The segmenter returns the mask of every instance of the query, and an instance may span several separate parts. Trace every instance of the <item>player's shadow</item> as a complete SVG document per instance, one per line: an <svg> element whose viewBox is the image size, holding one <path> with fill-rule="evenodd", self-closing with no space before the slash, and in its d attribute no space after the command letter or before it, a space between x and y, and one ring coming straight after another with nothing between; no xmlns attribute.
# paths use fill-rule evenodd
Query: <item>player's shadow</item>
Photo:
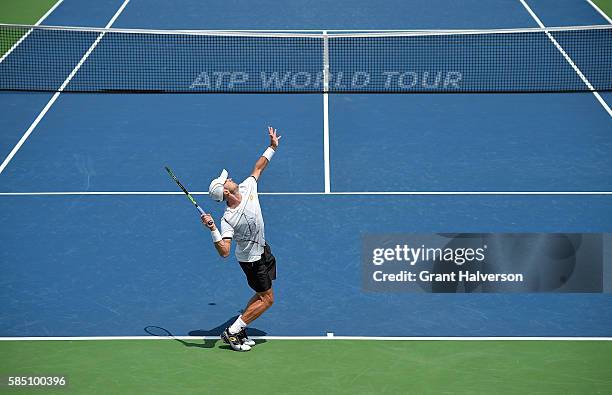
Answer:
<svg viewBox="0 0 612 395"><path fill-rule="evenodd" d="M211 329L203 329L193 330L188 333L189 336L200 337L215 337L212 339L204 339L203 343L188 341L178 338L167 329L157 326L148 326L144 328L145 332L153 336L164 337L169 337L187 347L210 348L214 348L216 344L220 339L222 332L234 322L238 316L234 316L223 323ZM267 333L256 328L248 328L248 332L249 336L265 336ZM264 339L258 339L255 343L260 344L267 342ZM229 346L224 345L220 348L229 348Z"/></svg>

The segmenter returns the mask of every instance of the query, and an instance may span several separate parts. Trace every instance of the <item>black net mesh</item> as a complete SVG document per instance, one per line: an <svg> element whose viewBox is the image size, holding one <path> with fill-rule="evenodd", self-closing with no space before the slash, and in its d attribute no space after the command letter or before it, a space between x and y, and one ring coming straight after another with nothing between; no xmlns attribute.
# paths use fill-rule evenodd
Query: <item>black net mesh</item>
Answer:
<svg viewBox="0 0 612 395"><path fill-rule="evenodd" d="M577 28L511 31L379 33L357 34L299 34L144 31L38 27L0 24L0 90L87 92L256 93L381 92L399 93L546 92L612 91L612 26L590 26Z"/></svg>

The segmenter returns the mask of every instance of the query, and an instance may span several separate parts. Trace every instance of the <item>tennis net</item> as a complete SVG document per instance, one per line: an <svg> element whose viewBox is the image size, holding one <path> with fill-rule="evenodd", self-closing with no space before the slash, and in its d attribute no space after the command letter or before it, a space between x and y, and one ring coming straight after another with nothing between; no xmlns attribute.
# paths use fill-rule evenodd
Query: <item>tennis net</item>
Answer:
<svg viewBox="0 0 612 395"><path fill-rule="evenodd" d="M457 31L349 32L287 32L167 31L36 26L0 24L0 90L84 92L219 93L387 93L579 92L612 90L612 25L551 28Z"/></svg>

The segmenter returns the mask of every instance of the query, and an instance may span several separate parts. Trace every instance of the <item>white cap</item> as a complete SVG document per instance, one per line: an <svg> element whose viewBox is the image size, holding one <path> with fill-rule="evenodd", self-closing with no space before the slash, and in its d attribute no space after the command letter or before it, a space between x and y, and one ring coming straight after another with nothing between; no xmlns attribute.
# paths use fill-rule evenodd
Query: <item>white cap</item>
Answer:
<svg viewBox="0 0 612 395"><path fill-rule="evenodd" d="M224 184L228 177L228 173L224 168L219 177L211 181L209 188L209 196L214 200L219 202L223 200L223 196Z"/></svg>

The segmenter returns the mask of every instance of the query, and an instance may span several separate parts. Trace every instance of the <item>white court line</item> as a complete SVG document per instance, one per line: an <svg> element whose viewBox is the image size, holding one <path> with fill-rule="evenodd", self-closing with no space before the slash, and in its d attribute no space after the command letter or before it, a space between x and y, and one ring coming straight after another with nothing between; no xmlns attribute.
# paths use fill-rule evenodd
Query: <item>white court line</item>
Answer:
<svg viewBox="0 0 612 395"><path fill-rule="evenodd" d="M276 37L323 38L322 32L327 31L328 38L389 37L401 37L422 36L455 34L460 35L481 35L511 33L545 32L568 31L577 30L581 31L590 30L609 30L611 26L607 25L588 25L551 27L541 28L482 29L476 30L471 29L439 30L361 30L353 31L349 30L344 33L340 30L326 30L314 31L318 34L294 34L300 31L282 30L166 30L123 28L110 28L82 27L51 25L40 25L36 29L47 30L84 32L140 34L175 35L192 35L233 36L248 37L252 36L263 37ZM19 28L30 28L30 25L0 23L0 26Z"/></svg>
<svg viewBox="0 0 612 395"><path fill-rule="evenodd" d="M32 33L33 29L30 29L0 58L0 64ZM57 8L64 0L59 0L32 26L38 26Z"/></svg>
<svg viewBox="0 0 612 395"><path fill-rule="evenodd" d="M325 340L329 341L342 340L375 341L612 341L612 337L507 337L387 337L365 336L249 336L255 340ZM174 339L187 340L219 340L219 336L91 336L75 337L0 337L0 341L84 341L88 340L92 341L115 340L170 340Z"/></svg>
<svg viewBox="0 0 612 395"><path fill-rule="evenodd" d="M404 195L412 196L425 195L445 195L449 196L462 195L506 195L510 196L515 195L612 195L612 191L374 191L340 192L336 191L333 192L259 192L258 195L269 196L317 196L321 195L344 196L365 196ZM62 192L0 192L0 196L54 196L87 195L98 196L107 195L142 195L146 196L163 195L183 195L183 192L167 191L64 191ZM208 195L208 192L200 191L189 192L192 195Z"/></svg>
<svg viewBox="0 0 612 395"><path fill-rule="evenodd" d="M325 193L331 193L330 178L330 163L329 140L329 99L328 95L329 87L329 45L327 31L323 31L323 77L324 91L323 95L324 127L324 187Z"/></svg>
<svg viewBox="0 0 612 395"><path fill-rule="evenodd" d="M0 175L6 167L40 122L58 98L59 96L94 49L98 44L101 39L106 33L102 32L81 59L69 75L62 84L58 91L55 93L24 134L2 163L0 166ZM104 28L109 29L130 1L131 0L125 0L124 2Z"/></svg>
<svg viewBox="0 0 612 395"><path fill-rule="evenodd" d="M361 195L612 195L612 191L372 191L350 192L259 192L259 195L270 196L306 196L329 195L343 196L350 195L360 196ZM167 191L65 191L63 192L0 192L0 196L51 196L74 195L150 195L183 195L183 192ZM193 195L208 195L208 192L200 191L189 192Z"/></svg>
<svg viewBox="0 0 612 395"><path fill-rule="evenodd" d="M329 194L331 192L330 171L330 160L329 137L329 100L328 93L323 93L324 115L324 189L326 194Z"/></svg>
<svg viewBox="0 0 612 395"><path fill-rule="evenodd" d="M594 3L590 0L586 0L590 5L606 19L609 24L612 24L612 19L604 12Z"/></svg>
<svg viewBox="0 0 612 395"><path fill-rule="evenodd" d="M584 75L578 68L560 45L556 40L549 32L550 31L545 30L545 33L551 41L578 75L608 113L612 118L612 111L608 105L594 88L588 80ZM539 18L528 5L525 0L519 0L539 26L540 28L544 29L546 27Z"/></svg>

